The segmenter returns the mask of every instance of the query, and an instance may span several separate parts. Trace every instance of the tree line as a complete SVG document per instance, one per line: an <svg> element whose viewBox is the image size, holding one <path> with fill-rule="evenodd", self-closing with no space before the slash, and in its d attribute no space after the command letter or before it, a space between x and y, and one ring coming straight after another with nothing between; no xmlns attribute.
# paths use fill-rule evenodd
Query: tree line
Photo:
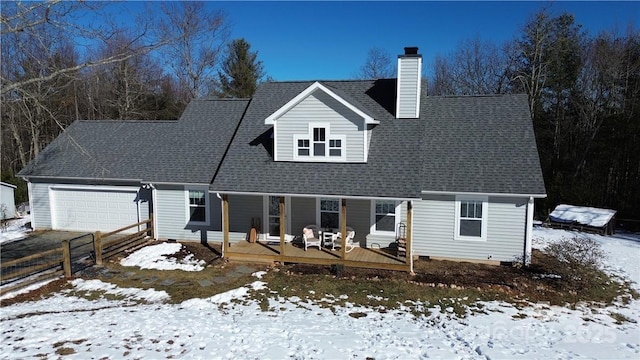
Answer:
<svg viewBox="0 0 640 360"><path fill-rule="evenodd" d="M438 55L432 60L432 75L428 79L428 95L469 95L527 93L548 197L537 203L539 215L544 216L559 203L610 208L618 210L618 218L640 220L640 32L632 26L621 32L613 30L603 32L594 36L587 33L571 14L552 15L546 8L531 17L513 40L499 44L477 37L463 41L451 53ZM372 48L355 78L377 78L392 77L395 71L391 55L379 48Z"/></svg>

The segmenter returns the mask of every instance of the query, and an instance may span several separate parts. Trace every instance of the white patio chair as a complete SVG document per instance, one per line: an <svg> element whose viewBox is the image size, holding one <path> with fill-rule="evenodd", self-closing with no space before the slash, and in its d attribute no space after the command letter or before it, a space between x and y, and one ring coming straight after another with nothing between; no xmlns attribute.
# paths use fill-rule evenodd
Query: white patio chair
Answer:
<svg viewBox="0 0 640 360"><path fill-rule="evenodd" d="M347 227L347 235L345 243L347 253L351 251L356 247L354 243L353 242L355 235L355 231L351 228ZM339 231L337 234L334 234L333 245L334 243L334 248L341 248L342 246L342 235Z"/></svg>
<svg viewBox="0 0 640 360"><path fill-rule="evenodd" d="M322 241L321 236L318 231L316 225L307 225L303 230L303 235L304 247L305 251L310 247L317 247L320 251L322 246Z"/></svg>

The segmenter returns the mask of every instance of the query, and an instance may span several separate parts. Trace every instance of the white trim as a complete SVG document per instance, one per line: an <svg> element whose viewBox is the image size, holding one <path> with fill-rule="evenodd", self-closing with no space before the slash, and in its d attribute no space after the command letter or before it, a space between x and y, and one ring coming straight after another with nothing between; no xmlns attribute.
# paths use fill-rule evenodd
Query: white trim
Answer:
<svg viewBox="0 0 640 360"><path fill-rule="evenodd" d="M487 241L487 233L488 207L488 196L457 195L455 199L454 230L454 239L462 241ZM461 201L482 201L482 208L481 229L481 237L465 236L459 235L460 229L460 219L461 221L460 213Z"/></svg>
<svg viewBox="0 0 640 360"><path fill-rule="evenodd" d="M311 140L309 139L307 134L303 135L304 134L294 134L293 137L293 159L295 160L306 161L310 160L311 156ZM306 156L298 154L299 147L298 146L298 141L301 140L305 140L309 141L309 155ZM278 161L276 160L274 159L274 161Z"/></svg>
<svg viewBox="0 0 640 360"><path fill-rule="evenodd" d="M525 242L524 265L530 265L531 261L532 251L532 236L533 224L534 206L534 202L533 197L530 197L527 206L527 217L525 235Z"/></svg>
<svg viewBox="0 0 640 360"><path fill-rule="evenodd" d="M274 161L279 161L278 154L279 151L277 151L278 147L277 138L278 131L277 130L277 124L275 123L273 123L273 151ZM295 141L294 144L295 146Z"/></svg>
<svg viewBox="0 0 640 360"><path fill-rule="evenodd" d="M33 192L32 183L29 181L27 181L28 194L29 200L29 204L31 220L31 227L32 229L36 229L37 225L37 223L35 219L36 217L34 213L33 198ZM49 201L51 202L51 197L49 197Z"/></svg>
<svg viewBox="0 0 640 360"><path fill-rule="evenodd" d="M269 197L279 197L283 195L263 195L263 219L265 219L263 226L264 227L262 236L264 240L277 240L281 237L277 236L273 236L269 235ZM291 226L291 198L286 196L285 197L285 232L290 234Z"/></svg>
<svg viewBox="0 0 640 360"><path fill-rule="evenodd" d="M185 220L187 225L204 226L210 226L210 203L208 186L202 186L184 185L185 207ZM190 206L189 191L205 191L205 222L193 221L190 220Z"/></svg>
<svg viewBox="0 0 640 360"><path fill-rule="evenodd" d="M370 200L370 234L380 235L395 236L398 226L401 221L401 208L402 202L394 199L386 199L382 200ZM390 202L392 201L396 203L394 217L394 230L392 231L376 230L376 201L386 201Z"/></svg>
<svg viewBox="0 0 640 360"><path fill-rule="evenodd" d="M368 115L320 83L316 81L287 103L265 119L265 125L273 125L279 117L280 117L292 108L301 102L310 95L317 90L321 90L364 119L366 123L379 124L379 121Z"/></svg>
<svg viewBox="0 0 640 360"><path fill-rule="evenodd" d="M419 71L417 79L416 99L416 103L415 118L420 118L420 114L421 92L422 70L422 56L418 57L418 71Z"/></svg>
<svg viewBox="0 0 640 360"><path fill-rule="evenodd" d="M52 230L56 230L55 225L57 223L56 218L57 220L57 213L56 213L54 204L56 203L55 194L55 192L52 186L49 186L48 189L49 207L51 224L50 225ZM32 228L35 228L33 224L32 223ZM33 213L32 215L32 220L33 218Z"/></svg>
<svg viewBox="0 0 640 360"><path fill-rule="evenodd" d="M363 151L363 161L365 164L368 160L368 156L369 146L368 137L369 131L373 131L368 129L368 126L365 122L364 126L363 135L363 146L364 144Z"/></svg>
<svg viewBox="0 0 640 360"><path fill-rule="evenodd" d="M28 175L30 176L20 176L27 181L31 181L29 179L54 179L77 180L97 180L104 181L125 182L143 182L143 179L126 179L116 178L94 177L67 177L45 176L34 176Z"/></svg>
<svg viewBox="0 0 640 360"><path fill-rule="evenodd" d="M15 189L18 187L16 186L15 185L3 182L0 182L0 185L9 187Z"/></svg>
<svg viewBox="0 0 640 360"><path fill-rule="evenodd" d="M378 200L376 199L385 200L396 200L401 201L418 200L422 200L419 198L412 198L396 197L392 198L388 197L363 196L341 195L312 194L311 194L284 193L279 195L294 197L307 198L314 198L319 197L328 198L351 199L364 200L369 199ZM273 195L273 193L257 192L226 191L218 190L211 190L211 192L217 192L221 194L244 195Z"/></svg>
<svg viewBox="0 0 640 360"><path fill-rule="evenodd" d="M496 193L474 192L462 192L440 191L421 191L421 194L428 195L456 195L481 196L504 197L521 197L546 198L548 194L528 194L506 193Z"/></svg>
<svg viewBox="0 0 640 360"><path fill-rule="evenodd" d="M146 184L165 185L171 185L190 186L208 186L211 184L207 183L195 183L175 182L164 182L148 181L144 181L140 183L142 184Z"/></svg>
<svg viewBox="0 0 640 360"><path fill-rule="evenodd" d="M158 228L158 215L159 215L157 211L157 191L156 187L151 184L150 184L152 188L152 194L153 208L152 206L153 217L154 239L157 240L159 239Z"/></svg>
<svg viewBox="0 0 640 360"><path fill-rule="evenodd" d="M338 208L338 227L340 228L341 226L340 221L341 223L342 215L342 207L341 202L342 198L331 197L325 196L321 196L323 197L317 197L316 200L316 224L320 229L318 230L323 230L321 222L321 205L320 201L324 198L324 199L337 200L339 205Z"/></svg>
<svg viewBox="0 0 640 360"><path fill-rule="evenodd" d="M126 186L112 186L90 185L63 185L57 184L59 185L53 185L49 186L50 189L55 190L81 190L104 191L111 191L132 192L138 192L140 187Z"/></svg>
<svg viewBox="0 0 640 360"><path fill-rule="evenodd" d="M345 162L347 157L346 152L347 146L346 135L342 134L331 135L331 124L327 122L310 122L308 125L308 130L307 134L293 134L293 157L294 161L313 162ZM323 141L325 146L325 156L316 156L315 154L314 129L325 129L325 140ZM330 156L330 140L341 140L341 156ZM298 155L298 140L309 140L309 156L302 156Z"/></svg>

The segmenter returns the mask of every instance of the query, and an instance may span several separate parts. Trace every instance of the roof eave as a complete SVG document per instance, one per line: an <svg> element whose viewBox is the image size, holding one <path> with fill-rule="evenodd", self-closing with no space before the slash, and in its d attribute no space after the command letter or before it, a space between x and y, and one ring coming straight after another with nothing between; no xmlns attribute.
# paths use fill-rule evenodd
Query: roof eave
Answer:
<svg viewBox="0 0 640 360"><path fill-rule="evenodd" d="M327 87L316 81L299 94L277 110L265 119L265 125L273 125L276 120L307 97L316 90L321 90L363 118L366 124L379 124L380 122L371 116L349 102L331 90Z"/></svg>

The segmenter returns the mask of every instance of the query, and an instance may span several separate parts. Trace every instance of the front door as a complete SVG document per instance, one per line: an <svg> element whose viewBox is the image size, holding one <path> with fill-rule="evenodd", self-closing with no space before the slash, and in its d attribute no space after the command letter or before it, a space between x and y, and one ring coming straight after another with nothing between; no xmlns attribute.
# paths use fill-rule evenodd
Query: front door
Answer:
<svg viewBox="0 0 640 360"><path fill-rule="evenodd" d="M265 219L267 219L267 228L266 234L267 238L279 238L280 234L280 221L279 196L265 196ZM290 214L290 198L285 196L285 233L290 233L290 223L288 214Z"/></svg>

